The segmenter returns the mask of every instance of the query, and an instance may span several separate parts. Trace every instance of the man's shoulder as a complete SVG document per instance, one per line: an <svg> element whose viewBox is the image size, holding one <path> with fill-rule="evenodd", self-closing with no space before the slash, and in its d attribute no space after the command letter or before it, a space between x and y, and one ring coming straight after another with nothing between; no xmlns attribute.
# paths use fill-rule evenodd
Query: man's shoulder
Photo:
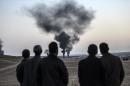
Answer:
<svg viewBox="0 0 130 86"><path fill-rule="evenodd" d="M27 60L26 63L30 63L35 59L31 58Z"/></svg>
<svg viewBox="0 0 130 86"><path fill-rule="evenodd" d="M102 58L96 58L96 61L101 62L102 62Z"/></svg>
<svg viewBox="0 0 130 86"><path fill-rule="evenodd" d="M17 66L17 69L23 68L27 61L28 60L24 61L26 60L22 60Z"/></svg>
<svg viewBox="0 0 130 86"><path fill-rule="evenodd" d="M28 60L33 61L40 61L42 59L41 56L35 56L30 59Z"/></svg>
<svg viewBox="0 0 130 86"><path fill-rule="evenodd" d="M120 59L121 58L112 54L110 54L110 56L111 58L119 61Z"/></svg>
<svg viewBox="0 0 130 86"><path fill-rule="evenodd" d="M62 61L63 63L63 60L58 57L57 58L58 61Z"/></svg>
<svg viewBox="0 0 130 86"><path fill-rule="evenodd" d="M86 59L83 59L79 61L79 65L86 63L86 62L88 58L84 58Z"/></svg>
<svg viewBox="0 0 130 86"><path fill-rule="evenodd" d="M24 59L23 59L19 64L19 66L24 64L28 61Z"/></svg>
<svg viewBox="0 0 130 86"><path fill-rule="evenodd" d="M59 58L54 58L46 57L42 59L40 63L43 64L49 64L47 63L51 64L49 63L57 64L62 65L60 66L64 65L64 62Z"/></svg>
<svg viewBox="0 0 130 86"><path fill-rule="evenodd" d="M49 60L49 58L47 57L43 57L45 58L42 58L40 62L43 63L41 62L45 62Z"/></svg>
<svg viewBox="0 0 130 86"><path fill-rule="evenodd" d="M59 58L57 57L55 58L47 56L47 57L42 58L42 62L43 61L55 60L57 61L64 62Z"/></svg>
<svg viewBox="0 0 130 86"><path fill-rule="evenodd" d="M64 64L64 61L58 57L54 59L56 60L56 62L60 64Z"/></svg>
<svg viewBox="0 0 130 86"><path fill-rule="evenodd" d="M112 55L114 54L108 53L106 54L101 57L102 60L107 59L112 59L116 57L117 56Z"/></svg>
<svg viewBox="0 0 130 86"><path fill-rule="evenodd" d="M116 56L115 57L116 62L120 64L121 62L121 61L120 57Z"/></svg>
<svg viewBox="0 0 130 86"><path fill-rule="evenodd" d="M26 65L30 65L35 62L36 62L38 61L34 58L32 58L28 59L25 63Z"/></svg>
<svg viewBox="0 0 130 86"><path fill-rule="evenodd" d="M111 62L109 61L114 62L112 61L116 62L120 62L120 57L116 56L112 54L109 54L105 56L102 56L101 60L104 62Z"/></svg>

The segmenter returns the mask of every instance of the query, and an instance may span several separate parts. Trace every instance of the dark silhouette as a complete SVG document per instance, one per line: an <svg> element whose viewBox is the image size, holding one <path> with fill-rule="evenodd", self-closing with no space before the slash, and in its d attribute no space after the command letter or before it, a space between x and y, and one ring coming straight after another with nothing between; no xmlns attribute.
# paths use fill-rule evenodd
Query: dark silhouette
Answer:
<svg viewBox="0 0 130 86"><path fill-rule="evenodd" d="M65 50L64 48L61 52L63 53L63 58L65 58Z"/></svg>
<svg viewBox="0 0 130 86"><path fill-rule="evenodd" d="M90 46L89 44L88 50L88 54L89 54L88 58L84 59L79 62L78 69L78 74L80 86L105 86L104 83L104 79L105 75L104 74L104 70L102 66L102 64L100 60L100 58L99 60L96 56L97 52L97 46L95 44L91 44Z"/></svg>
<svg viewBox="0 0 130 86"><path fill-rule="evenodd" d="M40 56L42 52L42 49L40 45L35 45L37 46L34 46L33 50L35 54L35 56L26 62L24 74L24 77L23 86L40 86L38 82L38 73L37 72L39 64L41 60L41 56Z"/></svg>
<svg viewBox="0 0 130 86"><path fill-rule="evenodd" d="M68 82L68 72L66 67L63 61L61 60L57 57L58 53L58 47L56 42L51 42L49 45L49 56L45 58L42 59L41 64L39 70L40 78L39 78L40 80L38 81L41 81L42 86L67 86Z"/></svg>
<svg viewBox="0 0 130 86"><path fill-rule="evenodd" d="M26 63L26 62L30 56L30 51L28 49L24 49L22 52L22 57L24 58L21 62L17 67L16 69L16 73L17 79L20 84L20 86L24 86L21 84L23 84L24 74L24 67Z"/></svg>
<svg viewBox="0 0 130 86"><path fill-rule="evenodd" d="M60 41L60 48L63 50L61 51L63 54L63 59L65 57L66 49L69 44L70 38L70 37L67 33L63 32L59 34L60 35L55 36L55 38L59 43Z"/></svg>
<svg viewBox="0 0 130 86"><path fill-rule="evenodd" d="M2 49L3 45L2 44L3 42L0 38L0 55L4 55L4 51Z"/></svg>
<svg viewBox="0 0 130 86"><path fill-rule="evenodd" d="M103 55L101 59L105 70L106 72L105 73L106 83L105 81L106 85L107 86L120 86L124 78L124 70L122 64L122 63L119 57L113 55L108 52L109 50L108 44L106 43L101 43L99 47L100 47L100 51L102 55Z"/></svg>

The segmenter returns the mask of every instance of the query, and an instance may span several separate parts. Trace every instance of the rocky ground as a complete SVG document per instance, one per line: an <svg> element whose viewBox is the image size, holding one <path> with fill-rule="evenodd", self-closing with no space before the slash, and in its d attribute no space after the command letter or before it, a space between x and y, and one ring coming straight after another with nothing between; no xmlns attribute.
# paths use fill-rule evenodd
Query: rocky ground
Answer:
<svg viewBox="0 0 130 86"><path fill-rule="evenodd" d="M19 84L16 79L16 74L15 76L16 72L15 74L16 67L20 60L16 60L10 61L12 60L6 60L0 59L0 86L19 86ZM77 73L77 69L78 61L81 59L76 58L78 59L74 58L76 59L73 58L69 58L71 59L64 59L64 61L68 69L69 73L69 85L67 86L79 86L78 82ZM130 61L123 61L123 65L125 70L125 75L126 73L124 81L122 85L123 86L130 86Z"/></svg>

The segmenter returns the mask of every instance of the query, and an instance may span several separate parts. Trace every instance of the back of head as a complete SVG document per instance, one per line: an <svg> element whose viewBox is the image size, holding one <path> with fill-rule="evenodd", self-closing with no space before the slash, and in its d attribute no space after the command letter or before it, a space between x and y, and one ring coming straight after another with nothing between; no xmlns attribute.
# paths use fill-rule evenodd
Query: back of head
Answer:
<svg viewBox="0 0 130 86"><path fill-rule="evenodd" d="M103 54L108 53L109 49L108 44L104 42L99 45L101 53Z"/></svg>
<svg viewBox="0 0 130 86"><path fill-rule="evenodd" d="M58 46L56 42L51 42L49 45L49 53L52 54L56 54L57 56L58 52Z"/></svg>
<svg viewBox="0 0 130 86"><path fill-rule="evenodd" d="M30 56L30 51L28 49L24 49L22 52L22 56L25 58L29 58Z"/></svg>
<svg viewBox="0 0 130 86"><path fill-rule="evenodd" d="M89 55L96 55L97 53L97 46L95 44L91 44L90 46L89 44L88 51Z"/></svg>
<svg viewBox="0 0 130 86"><path fill-rule="evenodd" d="M40 45L35 45L33 49L33 51L35 54L36 55L41 55L42 51L42 49Z"/></svg>

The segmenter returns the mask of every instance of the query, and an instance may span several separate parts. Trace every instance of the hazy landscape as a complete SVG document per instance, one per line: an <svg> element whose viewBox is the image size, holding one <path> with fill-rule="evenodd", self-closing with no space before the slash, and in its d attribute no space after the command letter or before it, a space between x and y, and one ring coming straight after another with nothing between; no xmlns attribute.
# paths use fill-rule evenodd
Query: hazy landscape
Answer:
<svg viewBox="0 0 130 86"><path fill-rule="evenodd" d="M19 86L19 84L16 79L16 74L15 76L16 72L15 74L16 67L21 60L21 58L8 56L3 56L5 57L0 57L0 86ZM69 85L67 86L79 86L77 75L77 68L78 62L82 59L80 58L76 58L72 57L74 58L61 58L65 63L68 69L69 73ZM130 86L130 81L129 83L130 79L130 60L124 61L122 60L125 71L125 78L123 83L122 86Z"/></svg>
<svg viewBox="0 0 130 86"><path fill-rule="evenodd" d="M34 55L33 48L36 45L40 45L43 51L42 55L48 54L48 45L53 41L57 42L59 49L59 55L71 55L71 58L63 58L62 56L58 56L65 62L69 72L69 82L68 86L79 86L77 74L78 68L78 62L82 59L86 57L86 55L82 55L87 53L87 49L90 44L95 44L99 47L100 43L104 42L108 43L111 52L119 52L113 54L120 57L122 61L124 67L125 73L125 78L123 82L122 86L130 86L130 29L130 16L129 18L130 12L129 10L130 6L130 0L0 0L0 86L20 86L16 78L16 69L17 65L21 62L22 58L20 56L23 49L30 49L30 55ZM96 56L100 57L100 53ZM15 56L9 56L13 54Z"/></svg>

